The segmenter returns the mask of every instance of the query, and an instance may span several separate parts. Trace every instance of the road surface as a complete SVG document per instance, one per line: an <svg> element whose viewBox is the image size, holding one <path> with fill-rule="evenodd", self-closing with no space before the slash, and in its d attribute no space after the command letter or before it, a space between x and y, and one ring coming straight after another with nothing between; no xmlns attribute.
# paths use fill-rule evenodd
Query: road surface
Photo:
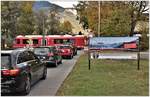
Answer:
<svg viewBox="0 0 150 97"><path fill-rule="evenodd" d="M78 55L74 56L74 58L70 60L70 59L63 60L63 63L58 66L57 68L53 67L48 67L48 71L47 78L46 80L41 80L34 85L32 86L30 94L27 96L54 96L61 85L67 76L71 71L77 60L82 53L83 55L83 51L78 51Z"/></svg>

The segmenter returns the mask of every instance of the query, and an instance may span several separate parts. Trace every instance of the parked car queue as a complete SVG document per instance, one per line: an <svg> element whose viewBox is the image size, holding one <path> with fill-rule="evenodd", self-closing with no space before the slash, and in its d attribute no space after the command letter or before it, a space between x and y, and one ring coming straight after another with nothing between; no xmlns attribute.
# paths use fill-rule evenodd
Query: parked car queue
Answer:
<svg viewBox="0 0 150 97"><path fill-rule="evenodd" d="M1 94L8 93L20 93L25 95L29 94L29 93L31 89L31 85L32 85L36 82L41 79L46 79L47 73L47 66L53 66L57 67L58 65L62 63L62 59L65 58L69 57L69 59L72 59L74 55L78 54L77 53L71 45L60 45L58 46L43 46L32 48L20 48L12 50L1 50Z"/></svg>

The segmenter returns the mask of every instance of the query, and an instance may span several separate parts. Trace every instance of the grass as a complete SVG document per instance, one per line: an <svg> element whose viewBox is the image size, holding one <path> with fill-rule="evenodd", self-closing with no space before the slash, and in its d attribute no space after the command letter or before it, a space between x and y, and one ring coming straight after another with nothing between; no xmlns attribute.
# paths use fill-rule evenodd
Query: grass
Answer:
<svg viewBox="0 0 150 97"><path fill-rule="evenodd" d="M148 67L149 69L148 64L149 66L148 60L141 60L141 66L140 70L137 70L137 61L135 60L94 60L92 61L91 70L88 70L88 63L87 56L85 55L80 56L80 57L73 70L70 74L66 79L58 91L56 95L59 96L148 96L149 94L149 88Z"/></svg>

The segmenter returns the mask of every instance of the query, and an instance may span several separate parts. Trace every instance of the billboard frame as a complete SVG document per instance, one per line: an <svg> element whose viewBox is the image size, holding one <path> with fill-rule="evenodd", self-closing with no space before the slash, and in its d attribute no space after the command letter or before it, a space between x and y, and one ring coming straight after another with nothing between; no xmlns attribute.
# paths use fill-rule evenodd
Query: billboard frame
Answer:
<svg viewBox="0 0 150 97"><path fill-rule="evenodd" d="M91 52L98 52L106 50L115 50L113 49L101 49L91 50L90 47L90 38L91 38L93 37L89 37L88 42L88 69L91 70ZM136 52L137 54L137 70L140 70L140 37L138 37L137 42L138 40ZM128 49L123 49L119 48L121 49L114 49L116 50L121 51L130 50Z"/></svg>

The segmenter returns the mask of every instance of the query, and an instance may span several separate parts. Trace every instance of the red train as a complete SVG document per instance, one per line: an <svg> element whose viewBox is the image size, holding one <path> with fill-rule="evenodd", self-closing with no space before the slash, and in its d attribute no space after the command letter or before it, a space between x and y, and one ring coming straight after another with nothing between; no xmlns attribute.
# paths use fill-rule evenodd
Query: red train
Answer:
<svg viewBox="0 0 150 97"><path fill-rule="evenodd" d="M27 46L31 47L35 47L42 46L43 44L43 39L45 39L44 42L46 46L51 46L63 44L71 44L75 46L79 49L83 49L86 44L86 37L83 35L78 35L74 36L70 35L48 35L43 38L43 36L41 35L26 35L24 36L20 35L16 37L13 44L13 48L16 48L29 47Z"/></svg>

